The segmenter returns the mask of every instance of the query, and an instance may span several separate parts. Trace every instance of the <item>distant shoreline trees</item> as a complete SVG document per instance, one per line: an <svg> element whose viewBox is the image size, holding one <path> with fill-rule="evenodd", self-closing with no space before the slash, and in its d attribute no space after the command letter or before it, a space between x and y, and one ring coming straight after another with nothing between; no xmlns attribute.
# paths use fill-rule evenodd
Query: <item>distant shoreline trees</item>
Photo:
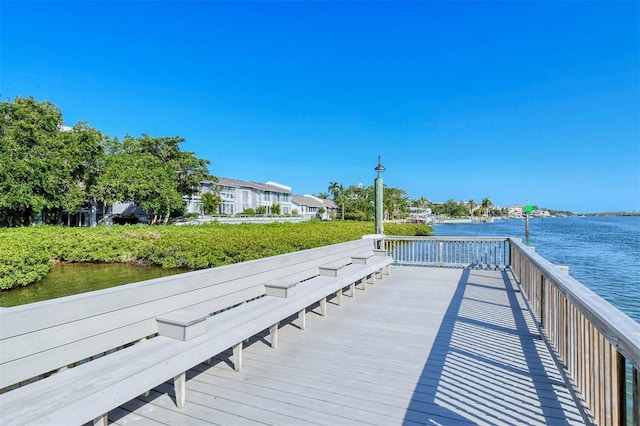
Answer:
<svg viewBox="0 0 640 426"><path fill-rule="evenodd" d="M341 219L346 220L364 221L373 220L375 213L375 195L373 185L366 187L359 185L353 185L346 187L335 180L329 183L328 190L341 213ZM404 190L385 186L383 190L384 218L388 220L404 219L409 216L409 198Z"/></svg>

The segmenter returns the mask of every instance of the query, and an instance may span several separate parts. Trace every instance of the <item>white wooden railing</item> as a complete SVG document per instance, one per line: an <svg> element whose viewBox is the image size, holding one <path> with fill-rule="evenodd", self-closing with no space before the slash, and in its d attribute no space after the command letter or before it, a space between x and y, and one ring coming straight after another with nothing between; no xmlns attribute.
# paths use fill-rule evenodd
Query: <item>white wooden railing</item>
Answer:
<svg viewBox="0 0 640 426"><path fill-rule="evenodd" d="M466 267L489 269L505 269L509 264L509 243L508 238L501 237L491 238L436 237L435 237L385 237L384 244L387 251L394 259L397 264L419 266Z"/></svg>
<svg viewBox="0 0 640 426"><path fill-rule="evenodd" d="M602 425L640 425L640 325L635 321L551 263L536 253L518 239L509 238L401 237L385 237L384 247L399 265L501 269L512 271L541 329L575 384L576 390L585 402L595 423Z"/></svg>

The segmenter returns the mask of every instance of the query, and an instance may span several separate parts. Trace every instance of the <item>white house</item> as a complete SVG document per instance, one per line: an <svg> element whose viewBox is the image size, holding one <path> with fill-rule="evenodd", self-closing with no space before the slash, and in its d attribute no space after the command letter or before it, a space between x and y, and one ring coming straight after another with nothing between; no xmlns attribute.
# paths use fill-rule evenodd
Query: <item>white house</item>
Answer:
<svg viewBox="0 0 640 426"><path fill-rule="evenodd" d="M512 205L508 206L505 206L506 211L507 209L508 217L517 218L522 218L524 214L524 206L522 205Z"/></svg>
<svg viewBox="0 0 640 426"><path fill-rule="evenodd" d="M337 205L332 200L320 198L309 194L306 194L301 196L297 195L292 195L292 202L293 208L297 210L299 216L301 216L307 219L316 218L327 220L335 216L335 212L337 212ZM324 209L323 213L319 213L321 208Z"/></svg>
<svg viewBox="0 0 640 426"><path fill-rule="evenodd" d="M291 214L292 208L292 200L291 187L274 182L260 183L239 180L226 178L218 178L218 182L208 181L203 181L200 193L209 192L216 192L220 197L221 201L218 209L218 213L224 215L233 216L239 214L250 208L255 211L258 207L264 207L269 215L274 204L280 204L280 214L287 215ZM203 213L203 209L200 200L200 194L187 198L187 212L192 213L192 212Z"/></svg>

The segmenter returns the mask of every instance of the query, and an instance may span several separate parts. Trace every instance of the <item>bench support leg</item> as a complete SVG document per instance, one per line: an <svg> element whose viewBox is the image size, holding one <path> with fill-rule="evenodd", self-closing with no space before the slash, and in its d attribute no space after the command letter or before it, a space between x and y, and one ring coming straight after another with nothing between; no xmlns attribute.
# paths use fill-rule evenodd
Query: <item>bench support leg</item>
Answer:
<svg viewBox="0 0 640 426"><path fill-rule="evenodd" d="M324 317L325 315L326 317L327 307L327 299L326 297L322 299L321 299L319 303L320 309L320 315Z"/></svg>
<svg viewBox="0 0 640 426"><path fill-rule="evenodd" d="M342 306L343 290L344 289L339 289L336 293L336 302L338 306Z"/></svg>
<svg viewBox="0 0 640 426"><path fill-rule="evenodd" d="M375 284L375 274L376 274L375 272L373 273L365 279L365 281L371 284Z"/></svg>
<svg viewBox="0 0 640 426"><path fill-rule="evenodd" d="M298 313L299 323L300 323L299 326L301 330L304 330L306 325L306 316L305 314L306 310L304 309Z"/></svg>
<svg viewBox="0 0 640 426"><path fill-rule="evenodd" d="M241 370L242 358L242 351L243 343L241 342L233 346L233 359L234 369L237 373Z"/></svg>
<svg viewBox="0 0 640 426"><path fill-rule="evenodd" d="M355 297L356 283L351 283L349 287L350 287L350 297L354 298Z"/></svg>
<svg viewBox="0 0 640 426"><path fill-rule="evenodd" d="M276 324L270 327L269 330L270 336L271 348L275 349L277 348L278 340L278 329L279 323L276 323Z"/></svg>
<svg viewBox="0 0 640 426"><path fill-rule="evenodd" d="M184 372L174 378L174 389L176 401L176 405L178 409L182 409L185 407L186 399L186 372Z"/></svg>
<svg viewBox="0 0 640 426"><path fill-rule="evenodd" d="M101 416L93 420L93 425L96 426L107 426L108 424L108 413L106 413Z"/></svg>

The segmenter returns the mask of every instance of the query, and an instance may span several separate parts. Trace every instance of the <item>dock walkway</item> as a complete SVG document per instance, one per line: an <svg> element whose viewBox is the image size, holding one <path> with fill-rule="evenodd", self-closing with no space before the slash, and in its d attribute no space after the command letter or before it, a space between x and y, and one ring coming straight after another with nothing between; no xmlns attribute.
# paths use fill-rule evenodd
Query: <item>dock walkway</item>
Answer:
<svg viewBox="0 0 640 426"><path fill-rule="evenodd" d="M354 298L344 297L342 308L330 301L326 317L320 317L318 308L308 312L305 331L298 329L295 318L281 327L277 349L271 349L263 336L257 336L245 346L242 372L234 372L229 359L230 353L221 354L208 364L202 364L187 373L186 407L181 411L174 406L172 387L168 383L110 413L108 422L121 425L188 424L216 424L225 425L258 424L287 425L312 424L336 425L349 424L402 425L425 424L459 425L468 424L585 424L585 418L575 396L541 336L509 272L499 271L413 267L393 267L390 276L363 291L358 289Z"/></svg>

